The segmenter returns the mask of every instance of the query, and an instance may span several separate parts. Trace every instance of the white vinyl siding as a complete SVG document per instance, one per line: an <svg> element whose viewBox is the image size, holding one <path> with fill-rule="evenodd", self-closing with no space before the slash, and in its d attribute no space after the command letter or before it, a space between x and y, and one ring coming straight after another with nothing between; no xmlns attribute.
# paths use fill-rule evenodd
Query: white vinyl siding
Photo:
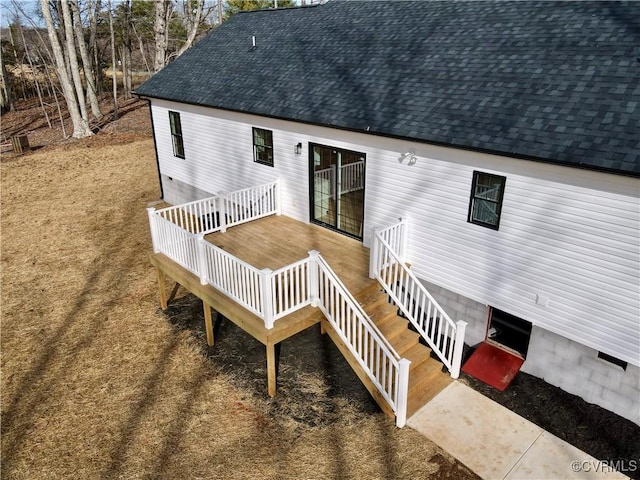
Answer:
<svg viewBox="0 0 640 480"><path fill-rule="evenodd" d="M161 173L211 193L228 191L281 178L283 188L282 200L283 214L309 222L308 142L363 152L367 158L364 243L370 245L373 228L385 227L403 217L410 221L409 260L416 275L455 293L526 319L535 325L636 365L640 364L640 332L639 317L640 263L640 183L639 179L429 145L163 101L151 101ZM506 177L499 231L468 223L470 193L474 170ZM269 167L253 162L252 126L273 131L275 167ZM190 152L186 161L174 158L166 111L180 110L185 147ZM414 166L399 162L402 153L412 150L417 154ZM302 142L303 154L295 155L295 145Z"/></svg>

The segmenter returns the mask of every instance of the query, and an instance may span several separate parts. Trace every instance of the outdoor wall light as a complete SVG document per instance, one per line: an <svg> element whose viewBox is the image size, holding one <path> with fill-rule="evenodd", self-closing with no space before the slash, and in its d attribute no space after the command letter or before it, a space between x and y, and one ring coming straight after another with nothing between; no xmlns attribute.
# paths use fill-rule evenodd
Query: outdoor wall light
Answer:
<svg viewBox="0 0 640 480"><path fill-rule="evenodd" d="M302 153L302 144L300 141L295 147L295 154L299 154L298 155Z"/></svg>
<svg viewBox="0 0 640 480"><path fill-rule="evenodd" d="M413 150L410 150L400 155L398 159L399 163L403 163L405 160L407 163L407 165L411 166L415 164L417 160L417 156Z"/></svg>

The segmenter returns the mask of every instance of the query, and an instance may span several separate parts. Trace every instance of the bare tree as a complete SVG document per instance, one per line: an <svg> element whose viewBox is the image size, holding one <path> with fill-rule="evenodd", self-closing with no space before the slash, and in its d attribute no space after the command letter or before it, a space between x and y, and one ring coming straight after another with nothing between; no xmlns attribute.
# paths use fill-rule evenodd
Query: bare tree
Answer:
<svg viewBox="0 0 640 480"><path fill-rule="evenodd" d="M89 28L90 32L89 45L90 54L93 60L94 76L96 84L96 92L99 96L102 92L102 82L104 77L100 62L98 46L98 26L97 17L101 10L101 0L87 0L87 6L89 17Z"/></svg>
<svg viewBox="0 0 640 480"><path fill-rule="evenodd" d="M11 94L11 86L10 79L7 72L5 64L5 57L4 46L2 46L2 50L0 52L0 80L2 84L2 88L0 90L0 113L5 113L10 111L12 107Z"/></svg>
<svg viewBox="0 0 640 480"><path fill-rule="evenodd" d="M70 4L73 16L73 23L76 39L82 62L84 75L87 86L87 95L93 116L97 119L100 119L104 116L100 110L99 103L97 98L96 89L93 73L92 64L85 41L77 0L72 0Z"/></svg>
<svg viewBox="0 0 640 480"><path fill-rule="evenodd" d="M131 13L131 4L129 0L124 0L123 4L125 16L124 20L122 53L121 54L123 78L123 87L124 99L131 99L132 83L132 71L131 52L132 48L131 35L132 18Z"/></svg>
<svg viewBox="0 0 640 480"><path fill-rule="evenodd" d="M32 60L32 56L30 52L25 37L24 30L20 24L19 30L21 35L24 50L30 66L31 72L33 76L38 96L39 102L49 128L53 128L52 127L46 108L45 108L39 81L39 72L37 72Z"/></svg>
<svg viewBox="0 0 640 480"><path fill-rule="evenodd" d="M112 62L112 86L114 109L113 120L117 120L118 118L117 84L117 67L116 58L115 37L113 25L113 12L111 6L111 0L108 0L109 25L110 35L111 48Z"/></svg>
<svg viewBox="0 0 640 480"><path fill-rule="evenodd" d="M66 56L68 60L68 67L71 73L76 92L77 102L83 119L88 123L88 117L83 86L76 51L76 45L74 39L73 23L68 2L64 0L60 2L63 16L63 23L66 48Z"/></svg>
<svg viewBox="0 0 640 480"><path fill-rule="evenodd" d="M196 3L195 14L191 8L191 2L185 2L185 21L187 22L188 36L186 41L175 56L178 57L192 46L194 40L197 34L200 23L204 5L204 0L198 0Z"/></svg>
<svg viewBox="0 0 640 480"><path fill-rule="evenodd" d="M67 68L64 55L54 24L49 5L47 0L40 0L40 4L42 12L47 28L48 35L56 65L57 74L74 128L72 134L74 138L81 138L92 135L87 119L81 115L79 102L84 102L83 98L77 100L71 80L67 72ZM75 48L72 52L68 52L70 58L75 55ZM70 15L67 15L69 24L71 22ZM67 44L72 43L67 40Z"/></svg>
<svg viewBox="0 0 640 480"><path fill-rule="evenodd" d="M170 1L166 0L156 0L155 5L155 20L154 24L155 44L155 54L154 71L156 72L162 69L166 63L166 53L168 45L168 39L169 25L172 13L172 5Z"/></svg>

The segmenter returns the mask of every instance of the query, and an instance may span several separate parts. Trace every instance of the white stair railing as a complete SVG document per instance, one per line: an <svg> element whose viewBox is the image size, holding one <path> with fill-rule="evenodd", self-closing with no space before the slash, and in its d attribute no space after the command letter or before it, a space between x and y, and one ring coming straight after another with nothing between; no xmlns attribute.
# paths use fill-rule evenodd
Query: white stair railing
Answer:
<svg viewBox="0 0 640 480"><path fill-rule="evenodd" d="M409 370L410 361L400 357L341 281L317 251L308 252L313 260L311 266L316 270L312 275L312 285L314 289L312 296L312 305L317 305L349 351L395 414L397 427L401 427L405 425L408 396Z"/></svg>
<svg viewBox="0 0 640 480"><path fill-rule="evenodd" d="M406 249L407 227L405 220L384 230L376 231L370 257L370 276L378 280L390 297L448 369L453 378L458 378L460 370L463 350L466 322L462 321L454 322L441 307L420 281L406 265L404 259L404 253Z"/></svg>

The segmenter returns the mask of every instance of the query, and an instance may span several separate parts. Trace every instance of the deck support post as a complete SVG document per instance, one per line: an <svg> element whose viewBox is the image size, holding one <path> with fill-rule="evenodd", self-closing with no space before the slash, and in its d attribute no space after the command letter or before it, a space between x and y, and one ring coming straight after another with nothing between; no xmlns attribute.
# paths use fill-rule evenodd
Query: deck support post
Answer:
<svg viewBox="0 0 640 480"><path fill-rule="evenodd" d="M204 317L207 342L209 346L214 346L214 338L213 321L212 317L211 306L207 302L203 300ZM216 316L217 318L217 311Z"/></svg>
<svg viewBox="0 0 640 480"><path fill-rule="evenodd" d="M160 305L162 310L166 310L168 306L167 301L165 278L164 272L158 267L156 267L158 280Z"/></svg>
<svg viewBox="0 0 640 480"><path fill-rule="evenodd" d="M460 320L456 322L456 329L452 359L451 378L457 379L459 376L461 366L464 343L465 333L467 322Z"/></svg>
<svg viewBox="0 0 640 480"><path fill-rule="evenodd" d="M276 354L275 349L276 345L270 341L266 345L267 369L268 395L273 398L276 394L276 374L277 370L276 359Z"/></svg>

